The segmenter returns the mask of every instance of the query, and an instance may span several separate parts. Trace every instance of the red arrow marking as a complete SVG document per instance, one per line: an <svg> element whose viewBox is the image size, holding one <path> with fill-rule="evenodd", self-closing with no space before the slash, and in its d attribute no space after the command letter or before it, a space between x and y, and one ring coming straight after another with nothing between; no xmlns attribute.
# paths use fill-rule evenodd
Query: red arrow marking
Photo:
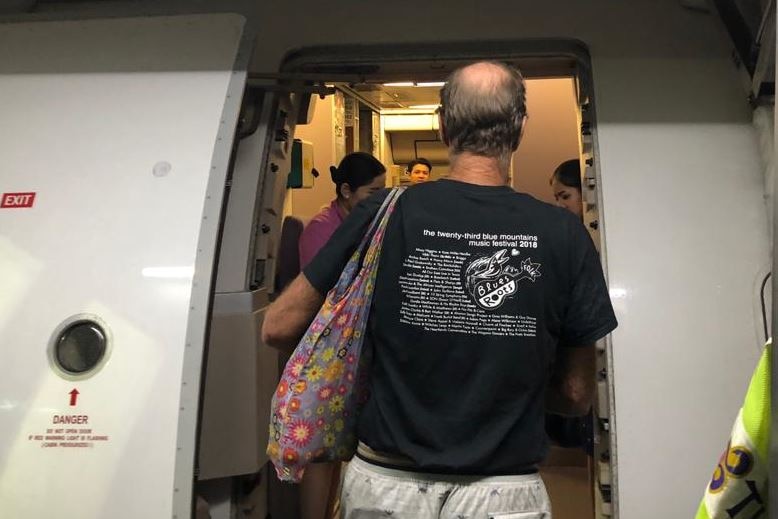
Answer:
<svg viewBox="0 0 778 519"><path fill-rule="evenodd" d="M78 390L74 388L70 393L69 391L70 399L70 406L76 406L77 400L78 394L79 396L79 392Z"/></svg>

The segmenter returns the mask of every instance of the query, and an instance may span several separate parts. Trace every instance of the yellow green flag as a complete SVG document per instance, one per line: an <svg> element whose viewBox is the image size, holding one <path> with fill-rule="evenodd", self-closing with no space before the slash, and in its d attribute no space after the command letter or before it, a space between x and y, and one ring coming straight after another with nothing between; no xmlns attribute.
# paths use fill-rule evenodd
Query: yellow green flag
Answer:
<svg viewBox="0 0 778 519"><path fill-rule="evenodd" d="M696 515L696 519L744 519L767 518L767 496L768 456L770 425L770 381L771 345L768 341L753 375L742 407L734 424L729 442L716 467Z"/></svg>

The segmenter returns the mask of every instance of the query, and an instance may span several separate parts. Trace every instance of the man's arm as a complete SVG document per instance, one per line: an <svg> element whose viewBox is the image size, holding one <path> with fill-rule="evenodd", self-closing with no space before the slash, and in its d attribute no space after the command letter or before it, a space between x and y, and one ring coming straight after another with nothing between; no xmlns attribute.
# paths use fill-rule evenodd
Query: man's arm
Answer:
<svg viewBox="0 0 778 519"><path fill-rule="evenodd" d="M569 264L566 277L569 281L569 303L563 315L556 361L547 392L547 407L549 411L564 415L585 415L591 407L596 380L595 341L610 333L617 325L598 255L591 238L580 221L571 214L563 211L568 226Z"/></svg>
<svg viewBox="0 0 778 519"><path fill-rule="evenodd" d="M262 342L277 349L290 350L297 345L324 302L324 296L313 287L304 274L300 274L266 311L261 333Z"/></svg>
<svg viewBox="0 0 778 519"><path fill-rule="evenodd" d="M561 347L557 349L557 358L546 395L546 406L548 411L561 415L572 416L581 416L587 414L591 407L594 393L596 369L594 343L577 347Z"/></svg>

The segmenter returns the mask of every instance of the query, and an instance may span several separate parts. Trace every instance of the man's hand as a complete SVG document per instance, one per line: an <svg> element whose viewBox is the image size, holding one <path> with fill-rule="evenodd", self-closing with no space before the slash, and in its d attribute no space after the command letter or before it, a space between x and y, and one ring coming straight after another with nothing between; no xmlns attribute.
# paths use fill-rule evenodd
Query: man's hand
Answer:
<svg viewBox="0 0 778 519"><path fill-rule="evenodd" d="M587 414L591 407L594 393L596 364L594 343L576 347L560 347L557 351L557 358L547 392L546 402L547 410L561 415L572 416L581 416Z"/></svg>
<svg viewBox="0 0 778 519"><path fill-rule="evenodd" d="M264 343L275 348L286 350L291 350L297 345L324 302L324 297L311 284L304 275L300 274L266 311L261 333L261 338Z"/></svg>

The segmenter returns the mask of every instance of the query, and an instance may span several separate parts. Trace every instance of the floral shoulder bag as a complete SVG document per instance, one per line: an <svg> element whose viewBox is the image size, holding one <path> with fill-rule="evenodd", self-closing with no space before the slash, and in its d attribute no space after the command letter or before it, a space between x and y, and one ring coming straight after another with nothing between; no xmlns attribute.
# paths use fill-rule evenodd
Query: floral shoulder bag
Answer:
<svg viewBox="0 0 778 519"><path fill-rule="evenodd" d="M286 365L272 400L267 452L276 469L279 479L299 483L309 462L347 460L353 456L357 446L356 425L359 412L367 399L369 361L363 345L384 233L397 200L405 188L395 188L389 194L371 223L369 230L345 267L336 285L327 295L324 303Z"/></svg>

